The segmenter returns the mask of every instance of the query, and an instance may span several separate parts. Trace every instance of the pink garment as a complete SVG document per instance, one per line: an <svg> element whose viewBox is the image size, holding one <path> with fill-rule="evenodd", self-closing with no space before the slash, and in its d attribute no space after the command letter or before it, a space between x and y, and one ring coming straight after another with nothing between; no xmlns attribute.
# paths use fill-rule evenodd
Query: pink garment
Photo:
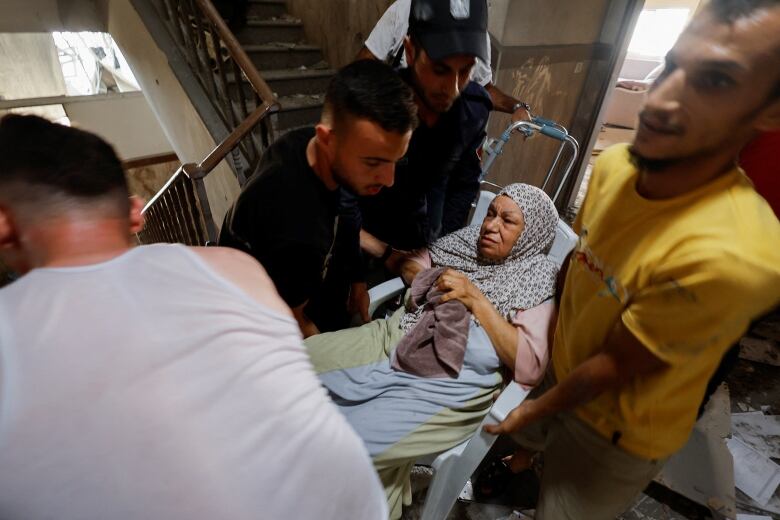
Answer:
<svg viewBox="0 0 780 520"><path fill-rule="evenodd" d="M413 251L407 258L421 265L424 269L428 269L432 268L432 262L430 254L428 248L424 248Z"/></svg>
<svg viewBox="0 0 780 520"><path fill-rule="evenodd" d="M540 383L546 371L550 356L550 348L553 342L553 338L557 316L557 307L551 300L524 311L518 311L510 322L517 328L518 338L516 360L514 370L514 380L527 389ZM427 249L420 249L407 258L419 264L425 269L430 269L432 265L431 257Z"/></svg>
<svg viewBox="0 0 780 520"><path fill-rule="evenodd" d="M540 383L546 371L549 360L557 316L557 309L554 301L548 301L525 311L519 311L512 320L513 325L517 328L518 336L518 345L516 355L514 374L514 379L525 388L533 387Z"/></svg>

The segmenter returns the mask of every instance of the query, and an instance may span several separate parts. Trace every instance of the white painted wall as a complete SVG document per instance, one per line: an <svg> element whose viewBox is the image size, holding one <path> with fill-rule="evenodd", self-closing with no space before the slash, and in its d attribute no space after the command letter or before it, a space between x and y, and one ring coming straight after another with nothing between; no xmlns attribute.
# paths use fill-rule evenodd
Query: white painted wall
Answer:
<svg viewBox="0 0 780 520"><path fill-rule="evenodd" d="M85 100L81 98L76 102L62 104L72 125L96 133L113 145L122 160L127 160L173 152L173 148L142 93L129 93L115 96L94 96L94 99Z"/></svg>
<svg viewBox="0 0 780 520"><path fill-rule="evenodd" d="M11 34L0 34L0 98L7 100L65 95L66 89L52 35L47 33L15 33Z"/></svg>

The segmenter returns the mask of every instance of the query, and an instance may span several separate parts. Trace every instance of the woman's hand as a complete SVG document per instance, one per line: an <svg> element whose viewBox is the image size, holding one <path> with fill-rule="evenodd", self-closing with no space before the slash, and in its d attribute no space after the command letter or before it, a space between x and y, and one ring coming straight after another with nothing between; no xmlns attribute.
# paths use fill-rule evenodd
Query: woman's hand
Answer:
<svg viewBox="0 0 780 520"><path fill-rule="evenodd" d="M493 305L465 274L448 268L440 276L436 283L436 287L445 293L439 301L443 302L456 299L462 302L486 331L501 361L514 372L518 346L518 329L497 311Z"/></svg>
<svg viewBox="0 0 780 520"><path fill-rule="evenodd" d="M446 269L440 276L436 282L436 287L444 293L440 301L442 303L452 300L458 300L462 302L470 312L474 312L476 305L486 300L485 296L481 292L471 281L465 274L451 269Z"/></svg>

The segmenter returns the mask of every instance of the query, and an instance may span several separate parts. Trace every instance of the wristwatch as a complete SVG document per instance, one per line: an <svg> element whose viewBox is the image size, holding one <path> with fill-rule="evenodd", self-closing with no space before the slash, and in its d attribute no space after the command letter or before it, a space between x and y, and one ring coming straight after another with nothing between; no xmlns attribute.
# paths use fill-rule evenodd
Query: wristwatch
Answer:
<svg viewBox="0 0 780 520"><path fill-rule="evenodd" d="M382 255L379 259L381 262L385 262L392 254L393 250L392 246L388 244L384 251Z"/></svg>
<svg viewBox="0 0 780 520"><path fill-rule="evenodd" d="M531 112L531 108L529 104L524 102L517 102L513 107L512 111L513 113L522 108L529 112L530 113Z"/></svg>

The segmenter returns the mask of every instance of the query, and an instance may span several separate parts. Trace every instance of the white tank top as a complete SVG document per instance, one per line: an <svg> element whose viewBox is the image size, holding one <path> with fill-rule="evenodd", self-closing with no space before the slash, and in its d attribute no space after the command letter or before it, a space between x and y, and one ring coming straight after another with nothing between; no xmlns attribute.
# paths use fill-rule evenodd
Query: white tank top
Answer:
<svg viewBox="0 0 780 520"><path fill-rule="evenodd" d="M0 517L4 519L335 519L387 519L385 496L362 443L331 402L310 365L295 321L258 303L210 268L198 255L182 246L157 245L136 248L108 262L83 267L37 269L0 291Z"/></svg>

